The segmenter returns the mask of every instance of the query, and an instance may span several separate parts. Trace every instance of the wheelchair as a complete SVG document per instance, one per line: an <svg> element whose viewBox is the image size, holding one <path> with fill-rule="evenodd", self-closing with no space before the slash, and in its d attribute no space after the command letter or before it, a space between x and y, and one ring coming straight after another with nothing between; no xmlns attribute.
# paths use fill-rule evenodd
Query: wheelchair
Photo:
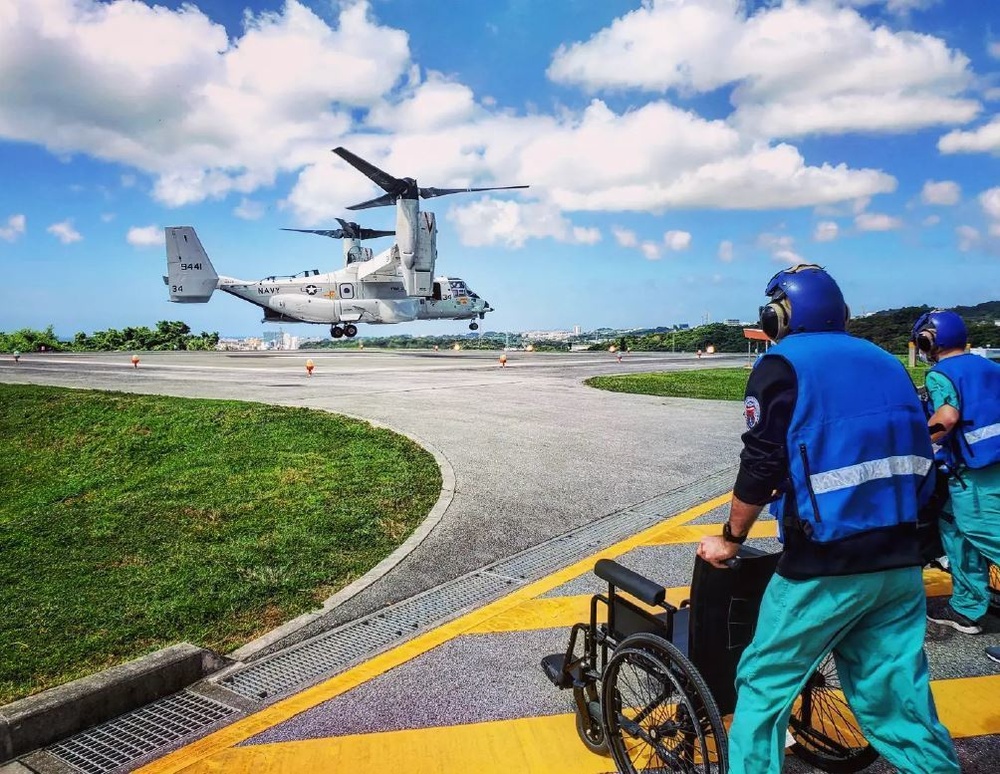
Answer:
<svg viewBox="0 0 1000 774"><path fill-rule="evenodd" d="M590 622L573 625L566 651L544 657L541 668L559 689L572 689L578 734L588 750L612 756L619 772L727 774L727 739L722 717L734 711L736 702L735 674L739 658L752 639L764 590L775 570L779 557L744 545L730 569L720 570L696 556L690 598L676 607L665 601L665 588L609 559L598 560L593 572L608 584L607 594L594 594L590 604ZM826 772L859 772L879 757L861 733L841 692L833 657L829 655L811 677L795 702L789 724L793 755ZM606 623L599 622L599 608L606 609Z"/></svg>

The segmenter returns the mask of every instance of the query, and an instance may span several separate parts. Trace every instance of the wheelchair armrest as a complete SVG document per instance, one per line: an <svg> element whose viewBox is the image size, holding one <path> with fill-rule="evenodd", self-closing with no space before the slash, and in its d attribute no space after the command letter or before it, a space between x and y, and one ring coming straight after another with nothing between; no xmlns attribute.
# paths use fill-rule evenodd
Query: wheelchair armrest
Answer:
<svg viewBox="0 0 1000 774"><path fill-rule="evenodd" d="M594 571L597 576L612 585L625 591L648 605L663 605L666 593L664 587L609 559L601 559L596 563Z"/></svg>

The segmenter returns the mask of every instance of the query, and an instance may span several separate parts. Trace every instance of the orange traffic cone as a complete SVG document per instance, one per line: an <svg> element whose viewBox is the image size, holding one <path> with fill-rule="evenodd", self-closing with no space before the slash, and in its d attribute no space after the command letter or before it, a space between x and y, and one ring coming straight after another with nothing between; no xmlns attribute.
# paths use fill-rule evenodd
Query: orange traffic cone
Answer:
<svg viewBox="0 0 1000 774"><path fill-rule="evenodd" d="M307 376L311 376L314 369L314 362L310 359L308 359L305 364L305 367L307 371Z"/></svg>
<svg viewBox="0 0 1000 774"><path fill-rule="evenodd" d="M499 359L499 362L502 368L506 368L507 357L506 353L502 353Z"/></svg>
<svg viewBox="0 0 1000 774"><path fill-rule="evenodd" d="M131 363L136 370L140 361L139 356L134 354L131 358Z"/></svg>

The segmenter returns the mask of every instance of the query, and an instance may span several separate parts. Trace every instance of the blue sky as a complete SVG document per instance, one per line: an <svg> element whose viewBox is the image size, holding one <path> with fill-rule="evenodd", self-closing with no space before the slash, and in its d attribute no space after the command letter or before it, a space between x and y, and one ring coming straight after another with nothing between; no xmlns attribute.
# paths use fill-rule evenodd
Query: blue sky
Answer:
<svg viewBox="0 0 1000 774"><path fill-rule="evenodd" d="M53 325L60 335L181 318L197 329L244 336L264 331L257 308L218 293L207 306L168 303L161 227L194 225L219 273L250 279L343 264L338 242L278 230L282 227L333 227L348 205L377 194L372 184L329 152L341 144L397 176L414 176L425 186L531 184L529 191L448 197L424 203L437 213L440 230L437 273L461 277L497 308L484 327L500 330L650 326L755 315L766 280L781 267L806 260L827 266L857 312L924 303L947 306L1000 299L1000 20L995 3L981 0L812 0L738 3L733 0L487 0L201 3L72 0L0 0L0 261L6 277L0 330ZM440 334L466 330L460 322L422 322L362 331ZM392 228L393 210L357 212L369 228ZM285 329L319 335L324 328L302 325Z"/></svg>

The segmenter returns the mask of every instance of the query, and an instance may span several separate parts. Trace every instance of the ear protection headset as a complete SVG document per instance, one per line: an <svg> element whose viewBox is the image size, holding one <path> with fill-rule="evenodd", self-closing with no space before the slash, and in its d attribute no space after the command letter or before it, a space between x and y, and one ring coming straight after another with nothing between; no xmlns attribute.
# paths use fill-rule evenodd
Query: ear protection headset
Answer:
<svg viewBox="0 0 1000 774"><path fill-rule="evenodd" d="M759 311L759 320L762 331L773 341L778 341L789 333L790 311L788 299L783 296L781 298L761 307Z"/></svg>

